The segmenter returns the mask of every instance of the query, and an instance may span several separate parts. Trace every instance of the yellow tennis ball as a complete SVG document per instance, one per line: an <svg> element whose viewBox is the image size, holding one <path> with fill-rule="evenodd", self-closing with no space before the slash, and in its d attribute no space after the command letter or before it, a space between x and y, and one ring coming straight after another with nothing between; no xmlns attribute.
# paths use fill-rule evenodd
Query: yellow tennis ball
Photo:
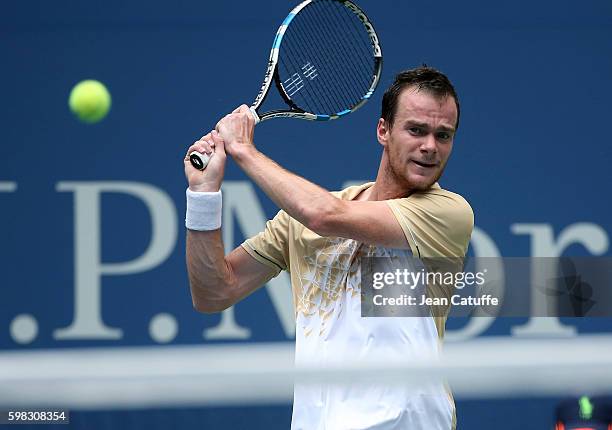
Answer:
<svg viewBox="0 0 612 430"><path fill-rule="evenodd" d="M107 89L101 82L94 80L84 80L74 86L70 93L68 103L71 111L82 121L88 123L95 123L103 119L107 114L111 106L111 96Z"/></svg>

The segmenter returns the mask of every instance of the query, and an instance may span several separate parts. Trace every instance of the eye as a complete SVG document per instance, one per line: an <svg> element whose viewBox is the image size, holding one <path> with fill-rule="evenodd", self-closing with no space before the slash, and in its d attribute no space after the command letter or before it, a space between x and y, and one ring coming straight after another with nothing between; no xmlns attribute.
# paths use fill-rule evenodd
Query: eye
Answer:
<svg viewBox="0 0 612 430"><path fill-rule="evenodd" d="M437 139L444 141L447 141L451 139L451 134L447 132L438 132L436 135Z"/></svg>
<svg viewBox="0 0 612 430"><path fill-rule="evenodd" d="M423 129L419 127L411 127L407 130L413 135L418 136L423 136L425 133Z"/></svg>

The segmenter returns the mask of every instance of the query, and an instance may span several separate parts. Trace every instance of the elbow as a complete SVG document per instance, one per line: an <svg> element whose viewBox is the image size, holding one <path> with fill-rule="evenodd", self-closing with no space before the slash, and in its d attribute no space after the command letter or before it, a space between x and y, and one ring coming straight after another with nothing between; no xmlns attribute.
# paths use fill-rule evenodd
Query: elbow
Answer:
<svg viewBox="0 0 612 430"><path fill-rule="evenodd" d="M212 300L193 297L192 303L194 310L199 313L208 314L213 314L222 312L232 306L232 303L228 301L216 300Z"/></svg>
<svg viewBox="0 0 612 430"><path fill-rule="evenodd" d="M323 237L339 235L338 224L343 217L344 205L345 201L332 196L331 199L318 207L306 209L306 227L312 231Z"/></svg>
<svg viewBox="0 0 612 430"><path fill-rule="evenodd" d="M221 312L231 307L234 303L231 297L230 297L225 294L220 294L221 291L226 291L226 288L219 288L213 295L194 280L190 281L190 285L192 300L192 305L195 311L206 314L212 314Z"/></svg>
<svg viewBox="0 0 612 430"><path fill-rule="evenodd" d="M235 283L230 270L223 271L209 265L203 264L196 260L191 258L188 253L187 264L187 272L192 302L193 309L200 313L210 314L222 312L232 306L238 300Z"/></svg>

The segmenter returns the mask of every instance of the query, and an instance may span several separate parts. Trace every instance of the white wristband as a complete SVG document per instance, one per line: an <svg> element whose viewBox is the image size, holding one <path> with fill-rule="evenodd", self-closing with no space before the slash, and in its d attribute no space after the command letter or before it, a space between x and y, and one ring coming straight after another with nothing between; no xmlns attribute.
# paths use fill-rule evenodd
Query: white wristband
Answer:
<svg viewBox="0 0 612 430"><path fill-rule="evenodd" d="M222 196L221 191L213 192L194 192L187 188L186 193L187 202L186 207L185 227L191 230L204 231L216 230L221 227L222 211Z"/></svg>

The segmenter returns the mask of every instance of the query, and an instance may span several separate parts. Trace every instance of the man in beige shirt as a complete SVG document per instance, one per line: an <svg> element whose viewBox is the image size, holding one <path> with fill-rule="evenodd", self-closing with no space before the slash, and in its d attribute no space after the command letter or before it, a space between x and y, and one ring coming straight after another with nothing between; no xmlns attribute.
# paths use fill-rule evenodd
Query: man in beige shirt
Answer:
<svg viewBox="0 0 612 430"><path fill-rule="evenodd" d="M332 193L284 169L256 149L253 142L254 120L245 104L223 118L212 131L189 148L185 161L185 171L189 184L187 192L187 263L194 307L201 312L220 312L247 296L284 270L290 271L296 319L296 362L324 364L375 352L387 354L391 358L410 358L414 351L436 352L444 333L445 315L403 318L363 318L360 313L361 287L361 260L366 257L413 256L420 259L430 257L464 257L473 227L473 213L468 203L459 195L442 189L438 184L451 152L459 118L459 103L454 88L446 76L432 68L420 67L399 74L383 98L382 113L377 125L377 137L383 151L377 176L374 182ZM451 429L456 425L453 399L442 385L416 391L401 387L336 385L295 386L292 429ZM231 155L245 173L282 209L261 233L249 239L226 256L220 232L221 204L220 188L227 154ZM202 173L191 166L188 156L192 151L215 153Z"/></svg>

